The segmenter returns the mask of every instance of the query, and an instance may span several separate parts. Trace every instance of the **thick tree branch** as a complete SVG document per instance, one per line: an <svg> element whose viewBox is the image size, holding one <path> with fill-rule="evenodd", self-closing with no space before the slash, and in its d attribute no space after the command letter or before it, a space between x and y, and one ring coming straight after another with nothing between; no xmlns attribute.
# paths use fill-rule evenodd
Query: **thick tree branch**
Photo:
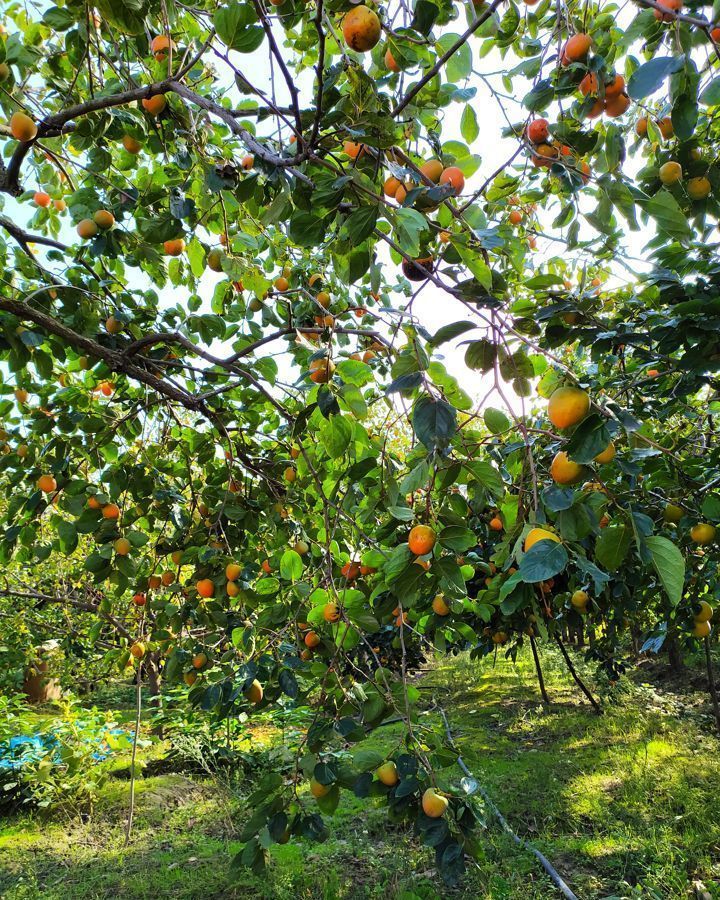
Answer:
<svg viewBox="0 0 720 900"><path fill-rule="evenodd" d="M206 110L222 120L235 135L239 137L251 152L260 159L272 166L279 168L286 168L297 178L312 187L312 181L294 167L312 157L311 150L303 151L292 157L282 157L270 150L238 123L232 111L228 110L211 100L196 93L185 85L174 81L169 84L167 89L173 91L195 105Z"/></svg>
<svg viewBox="0 0 720 900"><path fill-rule="evenodd" d="M6 311L25 321L31 321L48 333L59 337L69 345L87 355L101 360L113 371L123 374L146 385L168 399L179 403L187 409L208 415L209 411L198 398L169 384L154 374L125 358L122 352L106 347L94 340L76 332L41 310L29 306L21 301L0 297L0 310Z"/></svg>
<svg viewBox="0 0 720 900"><path fill-rule="evenodd" d="M178 403L187 409L201 414L217 427L221 424L217 414L207 406L206 400L213 395L194 396L173 383L161 378L129 359L125 351L108 348L91 339L72 330L51 316L22 302L6 298L0 298L0 309L11 313L22 320L30 320L46 331L59 337L71 346L92 357L100 359L114 372L125 374L130 378L146 385L167 399ZM173 332L172 339L210 363L230 370L253 387L274 406L286 421L293 421L293 417L275 397L250 373L236 365L229 365L198 347L182 335Z"/></svg>
<svg viewBox="0 0 720 900"><path fill-rule="evenodd" d="M56 603L67 603L82 612L94 613L102 616L114 627L118 634L128 640L132 639L130 632L116 617L109 613L101 611L100 605L71 596L63 596L34 591L20 591L9 588L0 588L0 596L13 597L20 599L32 599L40 601L39 606L49 602Z"/></svg>
<svg viewBox="0 0 720 900"><path fill-rule="evenodd" d="M297 165L312 157L310 149L291 157L283 157L270 150L237 122L235 114L210 99L196 93L174 77L158 82L113 94L95 97L82 103L74 105L44 118L38 125L37 136L31 141L18 143L4 174L0 190L16 195L22 192L19 182L20 169L26 156L36 142L46 137L58 136L69 131L73 120L102 110L124 105L164 93L173 92L222 120L239 139L259 158L271 166L287 169L299 179L311 185L310 178L295 170Z"/></svg>
<svg viewBox="0 0 720 900"><path fill-rule="evenodd" d="M655 2L655 0L636 0L639 6L655 9L662 12L666 15L671 16L673 20L679 20L695 26L706 31L714 27L713 23L702 17L697 17L675 11L660 2Z"/></svg>
<svg viewBox="0 0 720 900"><path fill-rule="evenodd" d="M49 280L56 287L64 286L57 280L55 274L42 266L29 246L31 242L67 252L71 252L71 248L60 242L50 238L26 232L5 216L0 216L0 227L4 228L17 242L36 266ZM87 271L95 279L97 274L91 265L81 258L74 256L73 261ZM100 288L106 296L114 303L114 297L106 285ZM102 259L99 264L104 268Z"/></svg>
<svg viewBox="0 0 720 900"><path fill-rule="evenodd" d="M184 336L177 332L160 332L148 334L134 341L122 350L122 354L126 357L134 356L144 349L157 344L170 343L179 343L214 365L224 368L231 368L238 360L255 352L258 348L281 338L298 332L302 334L322 334L326 329L322 327L287 327L273 332L253 342L226 359L221 359L211 355L197 346ZM390 346L384 337L378 332L367 329L338 327L334 329L334 334L351 334L371 338Z"/></svg>
<svg viewBox="0 0 720 900"><path fill-rule="evenodd" d="M69 249L65 244L50 238L44 236L32 234L25 231L5 216L0 216L0 227L4 228L28 253L32 254L28 247L28 243L34 243L47 246L64 251Z"/></svg>
<svg viewBox="0 0 720 900"><path fill-rule="evenodd" d="M318 36L319 45L318 50L318 59L316 67L317 86L316 95L316 108L310 140L310 147L314 146L319 133L320 124L322 117L323 92L324 88L324 75L323 75L325 55L325 34L322 28L323 6L323 0L316 0L317 4L316 13L314 23Z"/></svg>

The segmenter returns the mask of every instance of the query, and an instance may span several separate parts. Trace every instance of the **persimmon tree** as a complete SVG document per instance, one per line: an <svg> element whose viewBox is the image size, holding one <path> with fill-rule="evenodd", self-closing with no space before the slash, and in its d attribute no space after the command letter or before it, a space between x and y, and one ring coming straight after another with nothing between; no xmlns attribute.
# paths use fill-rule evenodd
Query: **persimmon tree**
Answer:
<svg viewBox="0 0 720 900"><path fill-rule="evenodd" d="M718 349L718 55L713 20L675 0L642 0L621 10L611 3L467 4L428 0L374 7L335 0L182 4L105 0L97 5L7 6L0 48L3 160L0 170L1 344L3 607L42 616L49 607L70 610L84 622L84 638L107 663L138 678L186 685L187 702L222 718L293 702L308 706L312 720L292 771L271 773L258 783L241 862L261 868L270 844L301 836L320 838L344 790L385 800L390 817L414 823L448 881L458 878L477 841L474 784L457 776L457 750L441 726L419 721L409 670L421 653L468 649L475 655L562 642L563 629L590 622L596 637L591 652L614 678L623 666L627 628L639 629L653 648L708 639L718 588L714 524L720 516L720 464L715 438ZM390 717L404 722L403 741L385 758L363 748L363 738ZM431 327L425 313L428 294L443 316Z"/></svg>

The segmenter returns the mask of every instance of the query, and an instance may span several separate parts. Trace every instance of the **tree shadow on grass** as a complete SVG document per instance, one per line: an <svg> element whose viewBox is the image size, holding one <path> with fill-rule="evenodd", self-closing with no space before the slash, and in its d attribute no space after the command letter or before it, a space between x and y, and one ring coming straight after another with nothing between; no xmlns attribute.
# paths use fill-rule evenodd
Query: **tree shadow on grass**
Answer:
<svg viewBox="0 0 720 900"><path fill-rule="evenodd" d="M695 875L713 876L712 855L720 834L720 811L713 800L720 773L716 752L704 773L699 773L694 754L698 739L717 743L711 735L698 736L686 723L631 704L607 705L605 715L598 717L568 686L557 682L563 673L548 665L550 693L561 700L545 711L525 668L511 669L504 662L491 669L486 661L471 678L455 678L451 695L442 697L456 741L469 768L487 790L518 834L536 844L579 891L584 900L626 894L629 886L651 884L661 897L683 897Z"/></svg>

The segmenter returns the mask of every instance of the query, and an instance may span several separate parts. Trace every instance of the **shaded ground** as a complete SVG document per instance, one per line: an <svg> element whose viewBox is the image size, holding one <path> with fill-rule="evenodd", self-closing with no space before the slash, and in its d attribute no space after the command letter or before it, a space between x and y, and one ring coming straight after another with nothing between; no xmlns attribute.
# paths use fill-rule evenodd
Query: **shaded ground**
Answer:
<svg viewBox="0 0 720 900"><path fill-rule="evenodd" d="M520 835L528 837L551 859L582 900L606 898L688 898L694 881L700 879L712 898L720 898L720 746L707 719L703 680L691 672L676 683L663 681L649 668L643 669L606 699L606 715L597 718L579 695L557 657L545 658L546 676L554 708L548 713L540 705L530 660L473 663L463 656L446 661L418 681L429 708L436 699L446 710L466 762ZM87 900L99 898L252 898L332 900L434 900L438 898L484 898L488 900L550 900L558 895L531 855L519 849L489 821L477 863L456 892L441 886L432 870L430 853L413 842L403 829L388 824L385 812L344 792L326 844L294 843L272 849L272 863L266 876L229 872L228 861L241 846L236 836L248 814L242 803L242 787L231 795L213 779L169 773L144 778L138 783L135 827L129 848L123 849L129 782L118 778L109 780L91 819L24 816L0 823L0 896L9 900ZM372 744L393 743L398 731L390 726L371 738Z"/></svg>

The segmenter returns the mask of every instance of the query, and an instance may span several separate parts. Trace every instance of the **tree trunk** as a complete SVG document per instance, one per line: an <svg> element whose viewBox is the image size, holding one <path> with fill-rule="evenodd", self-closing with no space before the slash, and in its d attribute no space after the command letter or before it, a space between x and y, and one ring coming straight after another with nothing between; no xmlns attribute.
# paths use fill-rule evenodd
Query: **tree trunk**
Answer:
<svg viewBox="0 0 720 900"><path fill-rule="evenodd" d="M535 638L531 632L530 637L530 641L541 695L544 703L549 706L550 702L546 689Z"/></svg>
<svg viewBox="0 0 720 900"><path fill-rule="evenodd" d="M26 668L22 691L27 695L29 702L39 704L58 699L62 696L61 689L58 680L48 674L49 667L47 660L38 660Z"/></svg>
<svg viewBox="0 0 720 900"><path fill-rule="evenodd" d="M684 667L682 655L676 630L669 628L665 644L665 648L667 652L669 665L674 672L680 672Z"/></svg>
<svg viewBox="0 0 720 900"><path fill-rule="evenodd" d="M159 656L156 652L147 657L146 664L147 684L149 696L148 707L154 714L161 710L161 678L159 666ZM157 727L153 730L162 738L162 727Z"/></svg>
<svg viewBox="0 0 720 900"><path fill-rule="evenodd" d="M716 727L720 734L720 703L715 683L711 654L710 642L707 636L704 639L704 647L705 651L708 680L708 686L713 705Z"/></svg>
<svg viewBox="0 0 720 900"><path fill-rule="evenodd" d="M559 635L555 634L555 640L560 649L568 669L575 682L589 701L597 715L602 715L602 708L593 696L580 677L575 668Z"/></svg>

